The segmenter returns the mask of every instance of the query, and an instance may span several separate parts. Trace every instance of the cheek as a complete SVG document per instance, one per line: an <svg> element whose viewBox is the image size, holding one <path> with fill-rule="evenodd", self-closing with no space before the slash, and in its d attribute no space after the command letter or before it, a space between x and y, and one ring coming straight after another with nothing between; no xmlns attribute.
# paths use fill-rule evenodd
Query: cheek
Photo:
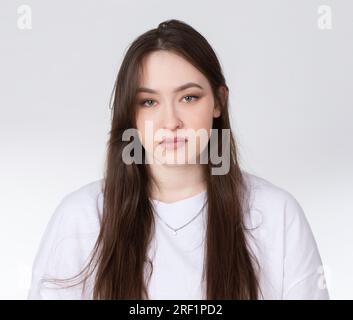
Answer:
<svg viewBox="0 0 353 320"><path fill-rule="evenodd" d="M202 113L204 114L200 115L198 122L198 126L201 128L203 128L207 129L211 127L213 116L212 118L212 113Z"/></svg>
<svg viewBox="0 0 353 320"><path fill-rule="evenodd" d="M143 143L144 137L145 128L144 125L144 121L140 118L142 117L136 117L136 128L138 132L138 133L141 143Z"/></svg>
<svg viewBox="0 0 353 320"><path fill-rule="evenodd" d="M210 129L212 129L213 115L212 110L213 109L209 108L206 113L204 108L201 112L195 112L189 119L187 126L189 129L193 129L195 132L195 140L196 138L195 145L190 143L190 152L189 156L192 157L196 156L202 152L207 145L211 135Z"/></svg>
<svg viewBox="0 0 353 320"><path fill-rule="evenodd" d="M188 118L189 120L187 124L187 127L194 129L196 131L200 129L206 129L208 132L211 127L212 129L213 115L212 110L208 106L204 106L202 107L206 107L199 111L201 112L196 112L189 116Z"/></svg>
<svg viewBox="0 0 353 320"><path fill-rule="evenodd" d="M140 141L143 146L146 150L148 152L154 150L154 145L158 143L153 141L153 140L156 136L156 132L158 128L157 124L154 118L153 118L139 114L136 119L136 124Z"/></svg>
<svg viewBox="0 0 353 320"><path fill-rule="evenodd" d="M141 117L138 117L136 120L136 125L138 132L139 139L141 144L145 147L145 142L147 137L146 136L146 128L145 119Z"/></svg>

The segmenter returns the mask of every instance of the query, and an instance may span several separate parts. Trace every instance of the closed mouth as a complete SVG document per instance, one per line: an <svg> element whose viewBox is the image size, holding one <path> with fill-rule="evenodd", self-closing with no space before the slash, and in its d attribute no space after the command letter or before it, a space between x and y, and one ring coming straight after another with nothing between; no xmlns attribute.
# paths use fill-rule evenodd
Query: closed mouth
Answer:
<svg viewBox="0 0 353 320"><path fill-rule="evenodd" d="M165 138L160 142L161 144L164 143L176 143L181 141L184 142L188 141L188 139L183 137L175 137L173 138Z"/></svg>

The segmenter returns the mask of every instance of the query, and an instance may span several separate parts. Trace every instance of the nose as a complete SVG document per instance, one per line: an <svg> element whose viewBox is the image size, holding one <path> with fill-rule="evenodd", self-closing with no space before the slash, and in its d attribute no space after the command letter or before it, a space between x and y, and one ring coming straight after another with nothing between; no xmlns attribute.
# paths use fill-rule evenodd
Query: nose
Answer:
<svg viewBox="0 0 353 320"><path fill-rule="evenodd" d="M172 131L178 128L182 127L183 124L179 116L178 111L173 103L168 103L164 105L162 113L162 123L164 128L169 130Z"/></svg>

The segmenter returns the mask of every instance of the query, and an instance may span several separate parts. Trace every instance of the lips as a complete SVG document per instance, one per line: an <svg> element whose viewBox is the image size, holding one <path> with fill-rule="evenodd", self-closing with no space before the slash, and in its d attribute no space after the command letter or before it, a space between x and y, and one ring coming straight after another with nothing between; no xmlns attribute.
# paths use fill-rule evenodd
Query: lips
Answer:
<svg viewBox="0 0 353 320"><path fill-rule="evenodd" d="M168 137L164 138L160 143L162 144L163 143L171 144L169 143L176 143L180 141L184 142L185 140L185 143L188 139L184 137Z"/></svg>

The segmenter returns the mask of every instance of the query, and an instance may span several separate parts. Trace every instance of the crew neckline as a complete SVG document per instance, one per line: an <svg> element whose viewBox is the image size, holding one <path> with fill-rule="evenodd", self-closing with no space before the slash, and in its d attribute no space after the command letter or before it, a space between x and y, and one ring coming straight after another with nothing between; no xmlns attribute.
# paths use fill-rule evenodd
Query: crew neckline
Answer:
<svg viewBox="0 0 353 320"><path fill-rule="evenodd" d="M168 202L161 201L157 199L152 199L151 197L151 200L155 203L159 205L165 206L169 206L178 205L184 202L193 201L202 196L208 191L206 190L204 190L192 196L190 196L186 198L182 199L167 203Z"/></svg>

